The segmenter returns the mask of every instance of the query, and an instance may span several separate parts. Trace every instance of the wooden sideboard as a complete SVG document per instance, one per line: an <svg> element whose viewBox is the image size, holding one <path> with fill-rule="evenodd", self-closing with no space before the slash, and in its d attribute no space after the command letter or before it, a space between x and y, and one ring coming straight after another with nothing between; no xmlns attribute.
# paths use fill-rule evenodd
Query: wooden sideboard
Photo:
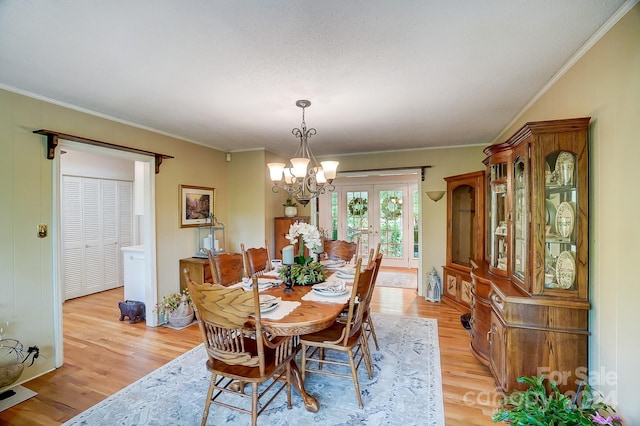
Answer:
<svg viewBox="0 0 640 426"><path fill-rule="evenodd" d="M179 261L180 266L179 270L180 274L180 291L187 289L187 287L183 272L184 268L188 269L191 279L198 283L213 283L213 279L208 258L203 258L192 257L188 258L184 258Z"/></svg>

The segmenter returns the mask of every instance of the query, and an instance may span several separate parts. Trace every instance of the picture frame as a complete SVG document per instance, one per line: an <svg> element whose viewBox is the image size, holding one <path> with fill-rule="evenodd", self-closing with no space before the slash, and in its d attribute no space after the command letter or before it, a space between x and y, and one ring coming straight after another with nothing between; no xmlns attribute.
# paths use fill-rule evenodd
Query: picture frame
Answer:
<svg viewBox="0 0 640 426"><path fill-rule="evenodd" d="M215 188L198 186L184 185L179 185L179 196L180 228L195 227L208 223L209 217L213 216L215 211Z"/></svg>

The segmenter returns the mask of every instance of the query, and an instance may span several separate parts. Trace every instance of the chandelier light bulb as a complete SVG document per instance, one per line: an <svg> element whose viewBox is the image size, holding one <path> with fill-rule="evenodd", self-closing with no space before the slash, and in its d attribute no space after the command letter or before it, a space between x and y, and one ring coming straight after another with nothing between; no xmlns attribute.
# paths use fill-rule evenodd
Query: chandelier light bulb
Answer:
<svg viewBox="0 0 640 426"><path fill-rule="evenodd" d="M269 166L270 177L273 182L278 182L283 179L283 175L285 164L283 163L267 163L268 168Z"/></svg>

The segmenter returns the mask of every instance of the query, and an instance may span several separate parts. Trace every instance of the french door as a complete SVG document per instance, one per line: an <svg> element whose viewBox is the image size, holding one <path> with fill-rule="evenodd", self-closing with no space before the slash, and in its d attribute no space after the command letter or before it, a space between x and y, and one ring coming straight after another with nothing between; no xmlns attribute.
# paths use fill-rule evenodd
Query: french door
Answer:
<svg viewBox="0 0 640 426"><path fill-rule="evenodd" d="M383 265L399 267L417 267L418 254L417 229L417 184L390 184L360 185L341 185L336 187L336 191L331 194L331 224L321 220L324 229L330 229L330 238L352 241L359 239L359 256L366 260L370 249L376 247L380 242L380 250L383 254ZM321 217L329 217L329 207L326 202L321 202Z"/></svg>

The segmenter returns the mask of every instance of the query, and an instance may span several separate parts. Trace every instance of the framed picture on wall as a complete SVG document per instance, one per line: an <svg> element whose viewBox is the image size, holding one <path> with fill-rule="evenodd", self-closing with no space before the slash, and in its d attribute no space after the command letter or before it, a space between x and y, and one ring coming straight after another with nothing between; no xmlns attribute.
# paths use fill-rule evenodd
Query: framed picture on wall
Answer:
<svg viewBox="0 0 640 426"><path fill-rule="evenodd" d="M180 205L180 227L196 227L202 224L208 223L209 217L214 215L214 210L215 201L214 196L215 188L203 187L198 186L180 185L179 193Z"/></svg>

